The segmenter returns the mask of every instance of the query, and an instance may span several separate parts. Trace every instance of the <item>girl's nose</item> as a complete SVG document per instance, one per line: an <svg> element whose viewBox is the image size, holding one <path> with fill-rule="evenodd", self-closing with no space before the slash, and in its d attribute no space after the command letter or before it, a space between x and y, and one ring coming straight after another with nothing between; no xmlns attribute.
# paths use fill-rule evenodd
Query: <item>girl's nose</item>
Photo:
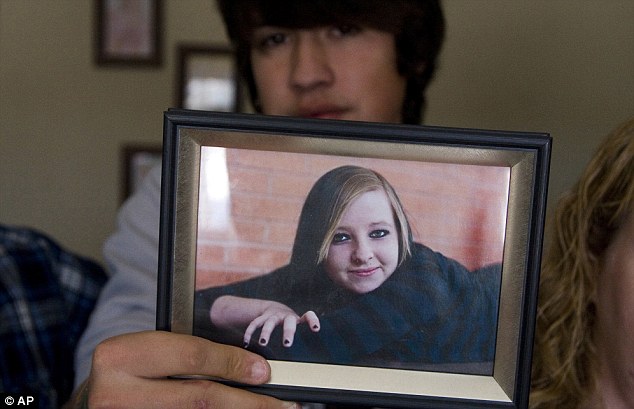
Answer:
<svg viewBox="0 0 634 409"><path fill-rule="evenodd" d="M352 255L353 262L357 264L362 265L366 263L373 258L373 253L370 245L364 241L359 241Z"/></svg>

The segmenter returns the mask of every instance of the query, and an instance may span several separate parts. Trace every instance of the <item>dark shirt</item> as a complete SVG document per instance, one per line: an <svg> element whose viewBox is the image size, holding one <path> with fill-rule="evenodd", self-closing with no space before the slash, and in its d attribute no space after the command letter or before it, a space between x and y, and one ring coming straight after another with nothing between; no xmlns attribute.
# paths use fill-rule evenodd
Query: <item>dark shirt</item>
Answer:
<svg viewBox="0 0 634 409"><path fill-rule="evenodd" d="M73 386L73 359L75 346L87 322L102 285L107 279L100 265L65 251L51 239L33 230L0 226L0 391L7 393L36 395L39 400L39 408L59 408L70 396Z"/></svg>
<svg viewBox="0 0 634 409"><path fill-rule="evenodd" d="M412 257L402 265L377 289L369 293L360 295L345 291L331 283L330 288L318 285L305 291L284 284L293 273L288 266L262 277L229 286L199 291L196 295L196 330L202 335L224 342L238 338L242 333L231 334L213 327L209 319L209 309L215 299L224 294L279 301L291 307L300 315L310 309L318 311L321 327L319 333L313 333L304 325L299 325L292 348L282 347L279 327L273 334L267 348L253 346L256 351L271 359L415 369L436 370L468 373L491 374L494 357L500 284L500 265L495 265L472 272L457 262L420 244L414 244ZM322 288L315 293L315 287Z"/></svg>

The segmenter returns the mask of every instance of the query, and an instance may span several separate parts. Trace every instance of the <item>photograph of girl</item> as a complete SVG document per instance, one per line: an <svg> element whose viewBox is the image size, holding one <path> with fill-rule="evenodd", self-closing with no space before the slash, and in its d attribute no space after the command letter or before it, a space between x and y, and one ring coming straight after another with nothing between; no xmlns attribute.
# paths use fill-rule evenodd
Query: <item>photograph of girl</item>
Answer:
<svg viewBox="0 0 634 409"><path fill-rule="evenodd" d="M336 167L322 175L311 188L302 206L289 263L264 275L225 285L198 289L195 294L194 334L225 343L244 346L270 359L490 375L493 370L502 262L496 262L471 270L460 263L414 240L410 223L395 189L380 173L363 166L344 165Z"/></svg>

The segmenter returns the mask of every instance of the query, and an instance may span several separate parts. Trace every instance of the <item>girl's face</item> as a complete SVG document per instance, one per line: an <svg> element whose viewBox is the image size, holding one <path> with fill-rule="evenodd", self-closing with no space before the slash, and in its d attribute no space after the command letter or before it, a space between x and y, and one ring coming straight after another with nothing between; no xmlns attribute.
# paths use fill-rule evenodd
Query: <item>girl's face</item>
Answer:
<svg viewBox="0 0 634 409"><path fill-rule="evenodd" d="M363 194L354 200L343 213L328 251L328 255L324 263L326 271L331 280L350 291L361 294L375 290L387 279L391 276L398 264L399 252L399 239L391 205L384 190L375 190Z"/></svg>
<svg viewBox="0 0 634 409"><path fill-rule="evenodd" d="M607 249L603 261L603 267L598 279L597 298L597 347L601 364L600 385L606 407L634 407L634 352L634 210L620 229Z"/></svg>
<svg viewBox="0 0 634 409"><path fill-rule="evenodd" d="M293 29L265 26L255 30L251 55L253 73L263 113L274 115L400 123L407 79L397 72L397 59L394 35L373 29L353 26L329 27L320 27L308 29Z"/></svg>

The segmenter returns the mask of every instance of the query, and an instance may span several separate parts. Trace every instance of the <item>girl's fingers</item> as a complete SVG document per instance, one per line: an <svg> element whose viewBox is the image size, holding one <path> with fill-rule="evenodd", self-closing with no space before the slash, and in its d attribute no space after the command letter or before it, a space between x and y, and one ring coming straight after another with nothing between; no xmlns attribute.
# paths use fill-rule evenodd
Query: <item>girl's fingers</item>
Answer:
<svg viewBox="0 0 634 409"><path fill-rule="evenodd" d="M289 315L285 317L283 325L283 343L284 347L288 347L292 346L294 339L295 334L298 321L298 317Z"/></svg>
<svg viewBox="0 0 634 409"><path fill-rule="evenodd" d="M265 346L268 344L271 334L280 321L280 319L274 316L266 320L266 321L262 327L260 334L259 341L259 345Z"/></svg>
<svg viewBox="0 0 634 409"><path fill-rule="evenodd" d="M320 322L315 312L311 311L307 311L300 319L300 322L305 322L313 332L318 332L320 329Z"/></svg>

